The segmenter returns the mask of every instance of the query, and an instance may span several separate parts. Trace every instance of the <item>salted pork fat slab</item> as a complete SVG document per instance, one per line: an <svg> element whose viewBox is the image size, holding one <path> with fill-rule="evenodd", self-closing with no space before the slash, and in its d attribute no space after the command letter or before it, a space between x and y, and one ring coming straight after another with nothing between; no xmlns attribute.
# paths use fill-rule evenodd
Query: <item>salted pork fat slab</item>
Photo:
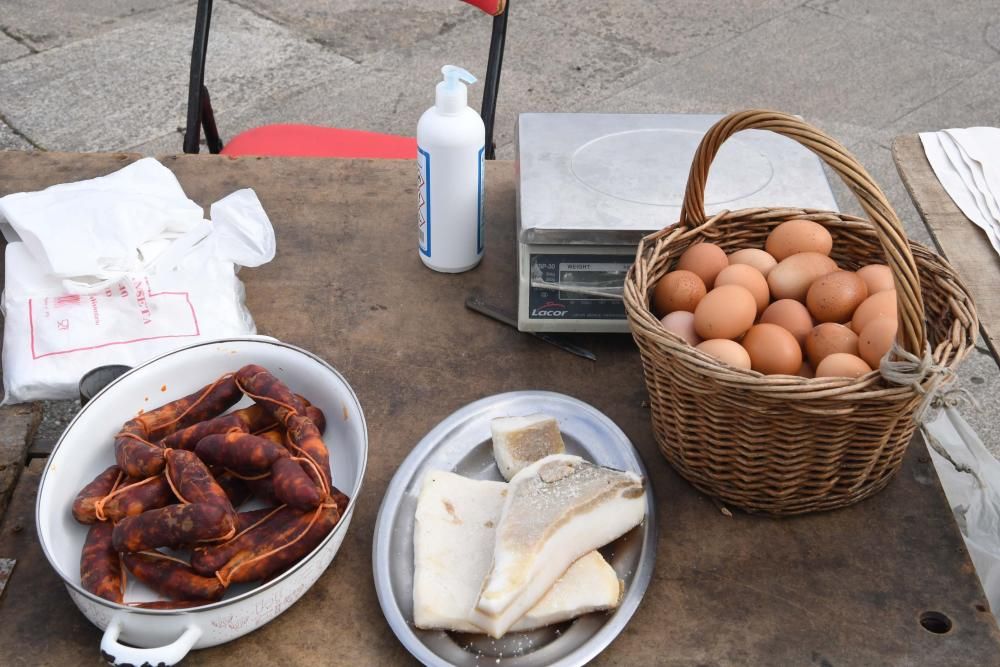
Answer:
<svg viewBox="0 0 1000 667"><path fill-rule="evenodd" d="M490 421L494 458L503 477L509 481L519 472L532 463L546 456L565 453L565 446L556 419L543 414L534 414L521 417L500 417Z"/></svg>
<svg viewBox="0 0 1000 667"><path fill-rule="evenodd" d="M645 515L645 489L643 479L633 473L619 471L590 463L577 456L553 455L539 460L518 473L508 485L508 494L498 523L492 564L476 605L476 622L492 636L500 637L529 609L537 603L573 562L585 554L616 539L640 523Z"/></svg>
<svg viewBox="0 0 1000 667"><path fill-rule="evenodd" d="M473 609L492 560L496 529L505 500L507 483L472 479L444 471L430 471L424 479L416 508L414 534L414 622L417 627L475 633L485 632L472 619ZM597 551L592 551L571 565L540 600L513 624L512 631L525 631L568 620L586 613L614 608L620 600L621 584L614 570Z"/></svg>

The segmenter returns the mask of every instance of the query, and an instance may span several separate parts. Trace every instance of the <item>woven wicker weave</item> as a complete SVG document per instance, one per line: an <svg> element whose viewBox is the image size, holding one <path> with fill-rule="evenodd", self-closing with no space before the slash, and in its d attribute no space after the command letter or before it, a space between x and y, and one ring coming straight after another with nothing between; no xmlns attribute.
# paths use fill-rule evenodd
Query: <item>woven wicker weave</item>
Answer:
<svg viewBox="0 0 1000 667"><path fill-rule="evenodd" d="M632 333L641 351L656 440L668 461L699 490L748 511L793 514L844 507L881 490L896 472L916 426L912 415L923 399L920 391L936 379L928 376L918 387L891 385L876 371L856 379L770 376L725 366L663 329L649 307L651 289L687 247L702 240L718 244L729 253L741 248L762 248L769 231L788 219L809 219L825 225L835 240L831 257L845 270L879 262L890 265L897 288L900 329L897 342L906 350L922 357L927 344L945 376L973 347L978 328L974 306L965 286L947 263L925 247L908 241L890 204L865 170L840 144L795 117L773 111L753 110L728 115L707 132L694 157L679 223L643 239L625 283L625 302ZM789 137L809 148L837 172L859 200L871 222L841 213L795 208L747 209L706 216L703 198L709 167L723 141L744 129L770 130Z"/></svg>

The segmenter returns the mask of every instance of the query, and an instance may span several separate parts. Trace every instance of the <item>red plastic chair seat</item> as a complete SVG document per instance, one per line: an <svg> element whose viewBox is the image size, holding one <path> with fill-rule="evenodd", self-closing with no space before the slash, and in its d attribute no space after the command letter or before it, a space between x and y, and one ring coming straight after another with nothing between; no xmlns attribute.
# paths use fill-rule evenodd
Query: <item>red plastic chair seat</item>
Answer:
<svg viewBox="0 0 1000 667"><path fill-rule="evenodd" d="M222 149L221 154L237 156L269 156L394 159L414 159L417 154L416 138L358 130L295 124L276 124L253 128L232 138Z"/></svg>

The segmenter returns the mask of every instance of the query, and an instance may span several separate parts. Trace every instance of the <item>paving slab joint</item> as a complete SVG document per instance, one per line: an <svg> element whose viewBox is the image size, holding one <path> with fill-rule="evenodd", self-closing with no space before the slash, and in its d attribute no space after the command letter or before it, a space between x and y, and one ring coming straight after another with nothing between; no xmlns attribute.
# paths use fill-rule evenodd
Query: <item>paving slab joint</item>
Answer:
<svg viewBox="0 0 1000 667"><path fill-rule="evenodd" d="M33 46L30 42L14 31L5 26L0 25L0 33L1 33L26 48L33 54L39 53L39 50Z"/></svg>
<svg viewBox="0 0 1000 667"><path fill-rule="evenodd" d="M48 150L41 145L22 132L7 119L1 111L0 113L0 123L7 126L13 134L26 142L36 149L43 151Z"/></svg>

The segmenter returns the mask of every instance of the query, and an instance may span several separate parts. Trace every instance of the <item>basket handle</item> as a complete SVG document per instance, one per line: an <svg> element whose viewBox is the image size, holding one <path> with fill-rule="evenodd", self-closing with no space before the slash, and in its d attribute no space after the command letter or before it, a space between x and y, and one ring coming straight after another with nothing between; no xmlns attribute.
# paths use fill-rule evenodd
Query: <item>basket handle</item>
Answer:
<svg viewBox="0 0 1000 667"><path fill-rule="evenodd" d="M838 174L860 203L876 231L894 278L897 294L899 325L897 339L903 349L923 358L926 344L923 302L916 265L909 248L909 243L898 217L881 190L861 164L839 143L818 129L789 114L767 110L746 110L729 114L711 127L701 140L693 159L680 216L680 224L688 228L697 227L707 220L704 203L704 193L710 166L721 145L732 135L747 129L768 130L790 138L812 151Z"/></svg>

